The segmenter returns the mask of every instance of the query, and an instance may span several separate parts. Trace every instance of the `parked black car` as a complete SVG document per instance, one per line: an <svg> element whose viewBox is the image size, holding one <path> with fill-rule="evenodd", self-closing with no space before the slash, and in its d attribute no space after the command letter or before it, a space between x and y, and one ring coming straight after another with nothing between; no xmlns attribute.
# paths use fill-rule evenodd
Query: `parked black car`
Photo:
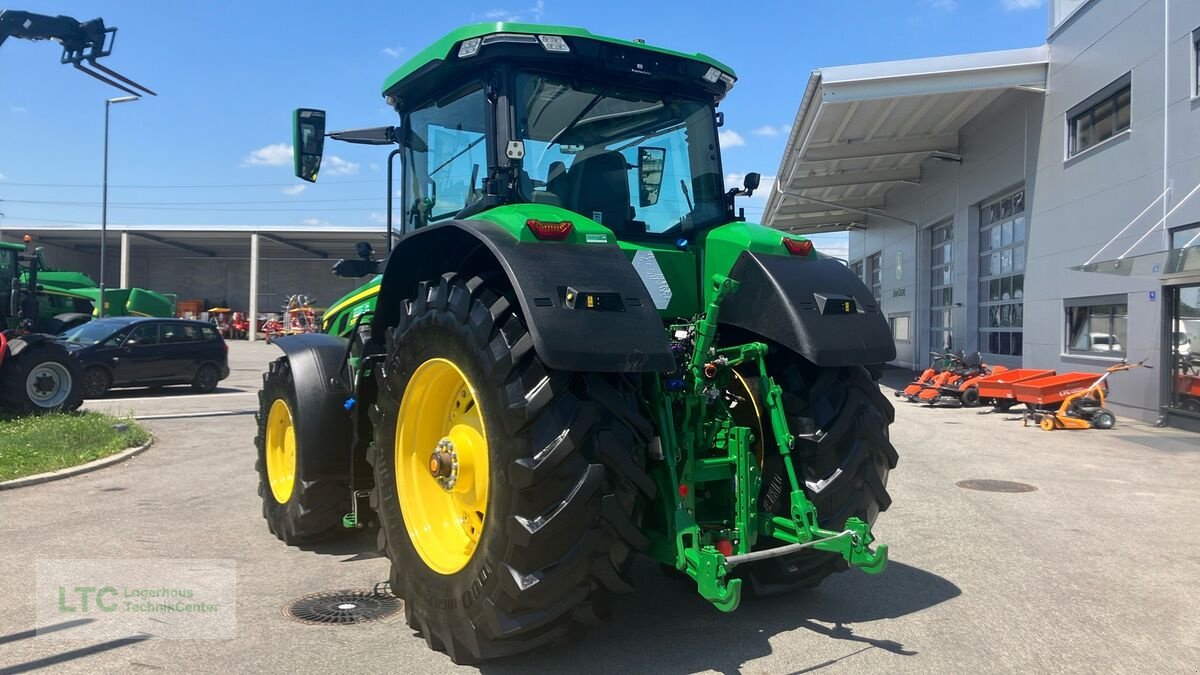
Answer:
<svg viewBox="0 0 1200 675"><path fill-rule="evenodd" d="M67 331L59 339L80 361L84 370L84 397L91 398L102 396L108 389L115 387L156 386L176 384L190 384L197 392L213 392L219 381L229 377L228 345L211 324L200 321L135 317L113 317L92 321Z"/></svg>

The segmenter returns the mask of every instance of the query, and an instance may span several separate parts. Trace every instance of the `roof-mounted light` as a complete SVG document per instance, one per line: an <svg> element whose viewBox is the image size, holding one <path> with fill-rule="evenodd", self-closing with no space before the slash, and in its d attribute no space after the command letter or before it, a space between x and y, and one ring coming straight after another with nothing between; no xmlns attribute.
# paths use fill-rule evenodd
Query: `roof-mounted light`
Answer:
<svg viewBox="0 0 1200 675"><path fill-rule="evenodd" d="M488 35L482 38L482 45L488 45L498 43L537 43L537 39L534 35L511 33L497 33Z"/></svg>
<svg viewBox="0 0 1200 675"><path fill-rule="evenodd" d="M728 88L733 86L735 82L735 78L730 75L722 73L719 78L726 86Z"/></svg>
<svg viewBox="0 0 1200 675"><path fill-rule="evenodd" d="M714 67L710 67L704 75L703 79L708 82L714 84L720 79L722 73L718 69Z"/></svg>
<svg viewBox="0 0 1200 675"><path fill-rule="evenodd" d="M539 35L538 39L543 47L547 52L564 53L570 52L570 48L562 37L555 35Z"/></svg>
<svg viewBox="0 0 1200 675"><path fill-rule="evenodd" d="M479 52L481 44L481 38L472 38L462 42L458 51L458 58L466 58L474 56Z"/></svg>

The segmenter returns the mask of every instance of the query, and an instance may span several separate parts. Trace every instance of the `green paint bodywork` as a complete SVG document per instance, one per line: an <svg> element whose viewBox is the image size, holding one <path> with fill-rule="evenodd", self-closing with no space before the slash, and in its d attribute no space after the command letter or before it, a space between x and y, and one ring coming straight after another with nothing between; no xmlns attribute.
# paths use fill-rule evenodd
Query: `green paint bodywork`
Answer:
<svg viewBox="0 0 1200 675"><path fill-rule="evenodd" d="M585 29L576 27L502 22L486 22L464 26L449 33L415 55L388 77L383 84L382 93L387 96L397 84L434 62L447 60L453 54L456 47L461 41L496 33L515 33L583 38L619 45L625 47L690 59L706 64L736 78L734 71L727 65L709 56L699 53L690 54L637 42L596 35Z"/></svg>
<svg viewBox="0 0 1200 675"><path fill-rule="evenodd" d="M733 611L740 602L742 580L730 577L731 569L759 556L793 552L806 548L836 553L849 565L873 574L882 570L887 560L887 546L872 547L871 526L854 516L847 519L840 530L821 529L814 504L807 498L791 455L795 438L788 427L781 389L766 367L767 343L719 344L717 337L722 302L735 302L739 284L728 275L743 252L788 257L785 239L806 240L760 225L737 221L687 235L691 241L652 235L620 240L613 231L583 215L550 204L505 204L469 217L493 223L521 244L577 247L585 261L588 247L617 246L639 271L658 307L678 365L671 373L646 374L639 394L654 425L648 470L659 496L648 506L642 528L649 540L648 555L692 577L701 596L723 611ZM500 32L585 38L697 60L733 76L728 66L701 54L690 55L632 42L601 37L582 29L528 24L488 23L458 28L412 58L384 82L384 94L394 94L410 79L437 77L436 63L449 60L461 41ZM756 449L768 442L777 448L786 471L789 510L786 516L758 510L763 479ZM331 305L323 319L324 331L349 336L358 316L373 312L381 281L379 276ZM527 225L528 220L572 223L572 230L563 242L539 242ZM735 408L733 391L740 385L751 387L745 377L757 382L750 408ZM764 538L778 547L767 553ZM361 363L351 358L352 371Z"/></svg>
<svg viewBox="0 0 1200 675"><path fill-rule="evenodd" d="M376 275L370 281L347 294L330 305L323 314L321 327L323 332L346 337L353 333L356 319L361 315L374 311L377 296L383 275Z"/></svg>

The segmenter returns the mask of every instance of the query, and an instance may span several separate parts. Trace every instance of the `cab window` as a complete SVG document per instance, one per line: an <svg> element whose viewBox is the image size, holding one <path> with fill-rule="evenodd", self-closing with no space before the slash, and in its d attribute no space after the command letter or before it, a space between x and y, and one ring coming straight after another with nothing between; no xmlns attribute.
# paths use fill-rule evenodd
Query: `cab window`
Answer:
<svg viewBox="0 0 1200 675"><path fill-rule="evenodd" d="M483 197L482 182L487 175L487 144L485 140L485 125L486 99L483 89L476 87L427 104L409 114L405 144L409 174L407 194L410 221L416 227L451 217Z"/></svg>

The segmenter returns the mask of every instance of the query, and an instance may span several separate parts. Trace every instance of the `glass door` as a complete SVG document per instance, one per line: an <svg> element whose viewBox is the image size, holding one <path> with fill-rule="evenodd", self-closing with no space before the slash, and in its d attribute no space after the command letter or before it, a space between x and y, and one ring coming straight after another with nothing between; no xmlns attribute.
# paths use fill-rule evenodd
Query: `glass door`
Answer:
<svg viewBox="0 0 1200 675"><path fill-rule="evenodd" d="M1200 417L1200 284L1168 289L1168 299L1170 303L1170 316L1166 332L1168 349L1165 356L1169 361L1170 371L1167 403L1170 408Z"/></svg>

